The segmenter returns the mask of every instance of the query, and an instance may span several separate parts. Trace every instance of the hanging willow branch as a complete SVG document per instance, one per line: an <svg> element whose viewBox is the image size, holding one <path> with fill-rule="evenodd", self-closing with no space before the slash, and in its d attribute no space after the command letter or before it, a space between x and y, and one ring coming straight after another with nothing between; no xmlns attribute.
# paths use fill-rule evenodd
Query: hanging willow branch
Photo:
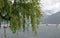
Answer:
<svg viewBox="0 0 60 38"><path fill-rule="evenodd" d="M6 0L0 0L0 24L2 21L1 20L3 19L10 22L10 28L14 34L15 33L19 30L22 29L23 29L24 32L26 30L26 26L29 26L31 23L32 31L34 31L35 32L37 28L37 26L40 22L40 19L42 15L41 13L40 4L40 0L14 0L13 4L12 1ZM30 24L28 24L29 21Z"/></svg>

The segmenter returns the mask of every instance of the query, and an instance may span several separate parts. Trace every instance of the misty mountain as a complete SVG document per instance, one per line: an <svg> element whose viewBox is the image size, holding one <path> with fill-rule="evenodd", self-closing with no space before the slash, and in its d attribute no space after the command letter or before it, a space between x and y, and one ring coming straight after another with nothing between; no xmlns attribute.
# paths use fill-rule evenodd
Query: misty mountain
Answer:
<svg viewBox="0 0 60 38"><path fill-rule="evenodd" d="M43 20L50 16L51 15L46 15L49 14L50 14L54 11L50 10L42 10L42 14L43 14L42 20Z"/></svg>
<svg viewBox="0 0 60 38"><path fill-rule="evenodd" d="M42 23L47 24L45 23L52 24L60 24L60 12L58 12L50 16L48 16L48 17L43 19Z"/></svg>
<svg viewBox="0 0 60 38"><path fill-rule="evenodd" d="M55 12L52 10L44 10L41 12L45 15L50 15Z"/></svg>

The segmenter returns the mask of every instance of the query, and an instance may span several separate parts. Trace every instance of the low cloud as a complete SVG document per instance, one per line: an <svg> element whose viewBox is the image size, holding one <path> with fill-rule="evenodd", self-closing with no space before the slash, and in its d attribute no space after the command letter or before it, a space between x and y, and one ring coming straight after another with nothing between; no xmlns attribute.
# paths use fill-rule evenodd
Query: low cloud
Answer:
<svg viewBox="0 0 60 38"><path fill-rule="evenodd" d="M52 12L52 14L58 11L60 11L60 0L41 0L42 8L42 10L51 10L55 12Z"/></svg>

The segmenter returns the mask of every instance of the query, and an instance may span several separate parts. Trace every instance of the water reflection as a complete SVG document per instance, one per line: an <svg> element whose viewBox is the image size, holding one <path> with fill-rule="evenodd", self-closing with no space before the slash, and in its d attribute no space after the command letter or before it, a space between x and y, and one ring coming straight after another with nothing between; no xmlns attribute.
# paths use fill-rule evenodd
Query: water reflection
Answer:
<svg viewBox="0 0 60 38"><path fill-rule="evenodd" d="M18 32L18 34L13 34L13 33L11 33L11 30L9 29L9 27L7 28L5 26L3 28L0 28L0 35L1 35L0 38L2 38L2 35L4 33L4 38L60 38L59 34L60 35L60 24L58 24L58 27L57 24L48 24L48 26L46 26L46 24L41 24L39 25L39 29L37 30L38 31L38 36L35 37L32 31L31 31L31 28L29 28L30 29L30 31L27 32L26 30L25 33L23 32L22 31ZM2 32L2 29L4 32ZM56 26L57 26L57 27Z"/></svg>

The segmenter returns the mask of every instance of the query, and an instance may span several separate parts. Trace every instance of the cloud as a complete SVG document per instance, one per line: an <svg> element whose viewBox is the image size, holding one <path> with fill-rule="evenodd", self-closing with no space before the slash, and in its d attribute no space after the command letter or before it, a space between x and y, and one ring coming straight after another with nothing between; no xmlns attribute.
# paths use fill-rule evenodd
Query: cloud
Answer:
<svg viewBox="0 0 60 38"><path fill-rule="evenodd" d="M51 10L55 12L52 12L52 14L58 11L60 11L60 0L41 0L42 8L42 10ZM49 14L49 13L48 12L48 14Z"/></svg>
<svg viewBox="0 0 60 38"><path fill-rule="evenodd" d="M60 2L56 2L55 0L55 2L50 0L51 1L44 0L46 1L42 1L41 3L42 5L42 9L47 10L55 9L56 7L56 9L60 7Z"/></svg>

